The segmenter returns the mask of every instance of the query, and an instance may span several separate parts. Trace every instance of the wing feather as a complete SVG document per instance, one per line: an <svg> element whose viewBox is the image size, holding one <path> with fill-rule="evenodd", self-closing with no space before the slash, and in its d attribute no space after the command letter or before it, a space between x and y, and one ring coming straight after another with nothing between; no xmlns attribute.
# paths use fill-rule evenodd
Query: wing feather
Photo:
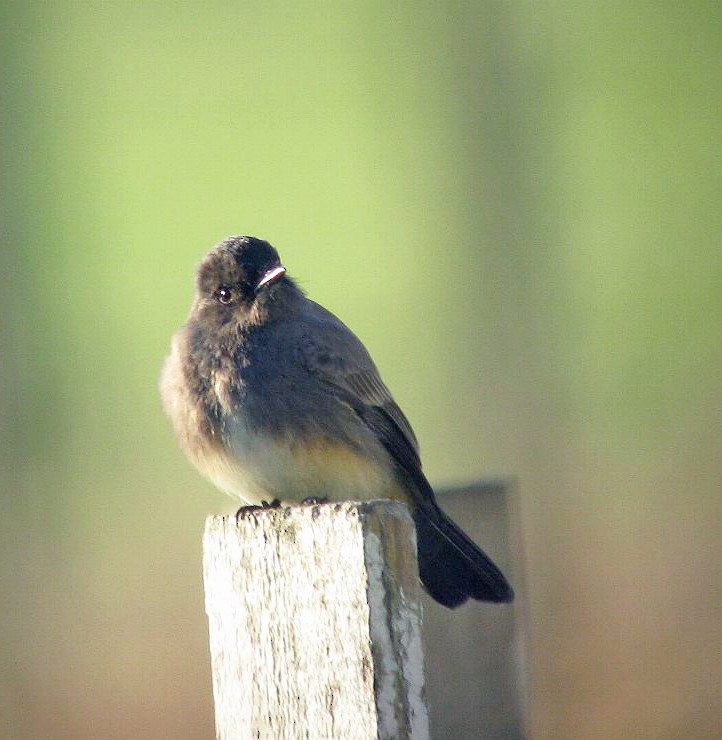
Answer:
<svg viewBox="0 0 722 740"><path fill-rule="evenodd" d="M314 323L307 327L300 338L299 347L302 362L311 373L329 385L359 412L365 407L375 407L381 409L392 421L419 465L419 445L410 423L381 379L379 372L369 354L358 338L332 314L324 311L322 328Z"/></svg>

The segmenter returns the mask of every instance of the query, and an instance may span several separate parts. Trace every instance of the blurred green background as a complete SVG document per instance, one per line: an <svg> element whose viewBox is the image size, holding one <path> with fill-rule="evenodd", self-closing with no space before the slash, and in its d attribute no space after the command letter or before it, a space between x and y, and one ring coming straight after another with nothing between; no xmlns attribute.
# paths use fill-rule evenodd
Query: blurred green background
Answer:
<svg viewBox="0 0 722 740"><path fill-rule="evenodd" d="M342 3L40 2L6 2L0 7L2 220L0 323L1 560L0 735L7 739L206 738L214 733L199 555L203 516L233 506L185 463L161 411L155 383L171 336L190 308L194 265L217 240L238 232L269 238L311 296L341 316L363 339L418 433L429 478L441 484L499 474L518 477L528 588L521 605L530 619L531 738L709 738L718 729L720 585L722 182L721 172L722 14L717 3L586 2Z"/></svg>

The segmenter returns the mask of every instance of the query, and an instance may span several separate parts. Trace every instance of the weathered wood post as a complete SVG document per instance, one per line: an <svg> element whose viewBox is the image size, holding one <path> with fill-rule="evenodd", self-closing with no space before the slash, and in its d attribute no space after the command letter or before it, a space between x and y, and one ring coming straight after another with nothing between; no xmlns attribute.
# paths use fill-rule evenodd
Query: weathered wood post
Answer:
<svg viewBox="0 0 722 740"><path fill-rule="evenodd" d="M339 738L345 740L397 739L424 740L428 737L428 719L425 705L420 601L414 525L405 506L387 500L258 510L240 516L208 517L203 541L205 595L209 626L217 737L221 740L261 739L276 740Z"/></svg>

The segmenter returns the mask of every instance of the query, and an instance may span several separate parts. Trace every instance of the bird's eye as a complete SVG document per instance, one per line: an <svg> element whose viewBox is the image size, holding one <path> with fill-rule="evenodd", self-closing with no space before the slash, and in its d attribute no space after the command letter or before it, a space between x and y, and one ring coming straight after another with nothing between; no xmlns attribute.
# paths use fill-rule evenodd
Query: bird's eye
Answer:
<svg viewBox="0 0 722 740"><path fill-rule="evenodd" d="M217 290L215 295L218 301L223 304L228 304L232 301L233 297L232 291L228 288L222 287Z"/></svg>

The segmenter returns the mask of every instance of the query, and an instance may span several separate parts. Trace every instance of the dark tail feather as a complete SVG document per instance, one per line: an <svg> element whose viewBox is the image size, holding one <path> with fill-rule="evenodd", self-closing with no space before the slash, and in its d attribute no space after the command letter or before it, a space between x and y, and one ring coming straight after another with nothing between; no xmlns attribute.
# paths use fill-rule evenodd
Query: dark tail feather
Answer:
<svg viewBox="0 0 722 740"><path fill-rule="evenodd" d="M490 559L457 525L436 506L426 507L415 511L420 578L425 588L434 599L443 605L451 608L461 605L470 598L493 602L511 602L515 596L513 590L502 573Z"/></svg>
<svg viewBox="0 0 722 740"><path fill-rule="evenodd" d="M422 472L416 444L407 421L398 407L390 401L383 407L360 402L358 396L351 392L345 398L387 450L398 470L399 482L407 491L417 530L417 547L421 582L433 598L447 607L456 607L471 598L484 601L509 602L513 600L513 590L499 570L480 548L439 509L432 489Z"/></svg>

